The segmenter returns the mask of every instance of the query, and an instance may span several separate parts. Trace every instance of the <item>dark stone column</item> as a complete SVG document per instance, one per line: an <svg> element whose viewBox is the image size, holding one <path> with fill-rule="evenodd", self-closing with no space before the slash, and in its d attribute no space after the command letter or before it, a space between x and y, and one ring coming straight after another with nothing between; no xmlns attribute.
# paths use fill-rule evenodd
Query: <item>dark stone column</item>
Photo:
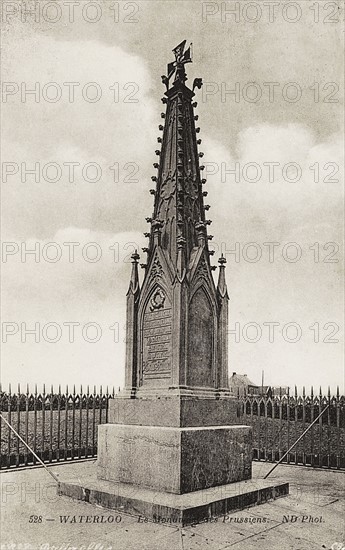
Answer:
<svg viewBox="0 0 345 550"><path fill-rule="evenodd" d="M229 390L228 377L228 303L229 299L225 276L225 266L226 260L222 254L221 258L219 260L219 276L217 288L217 297L219 306L218 327L218 388L220 389Z"/></svg>
<svg viewBox="0 0 345 550"><path fill-rule="evenodd" d="M129 288L127 294L126 323L126 352L125 375L125 387L127 392L129 391L134 398L137 385L137 328L138 322L137 317L140 292L138 273L138 264L139 256L136 250L132 257L132 270Z"/></svg>

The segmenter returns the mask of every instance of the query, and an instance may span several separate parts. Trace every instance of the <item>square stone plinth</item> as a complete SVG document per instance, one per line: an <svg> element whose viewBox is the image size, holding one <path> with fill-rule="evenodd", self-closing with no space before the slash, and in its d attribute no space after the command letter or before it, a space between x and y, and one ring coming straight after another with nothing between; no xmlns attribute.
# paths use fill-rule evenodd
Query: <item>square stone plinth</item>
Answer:
<svg viewBox="0 0 345 550"><path fill-rule="evenodd" d="M188 428L103 424L98 427L98 478L106 481L130 484L163 492L182 494L245 480L251 479L252 441L252 428L247 426L221 426Z"/></svg>
<svg viewBox="0 0 345 550"><path fill-rule="evenodd" d="M137 516L141 516L138 521L150 520L162 524L176 524L182 526L207 520L213 517L225 516L232 512L267 502L274 499L288 495L289 491L288 483L258 479L253 479L216 487L181 495L160 492L127 484L115 483L100 480L96 478L96 467L93 471L84 476L78 476L60 483L58 489L59 494L96 505Z"/></svg>
<svg viewBox="0 0 345 550"><path fill-rule="evenodd" d="M222 399L179 397L180 396L167 397L162 395L154 398L139 398L133 399L116 397L109 400L108 423L154 426L179 427L197 427L233 425L238 423L238 401L235 397L230 397Z"/></svg>

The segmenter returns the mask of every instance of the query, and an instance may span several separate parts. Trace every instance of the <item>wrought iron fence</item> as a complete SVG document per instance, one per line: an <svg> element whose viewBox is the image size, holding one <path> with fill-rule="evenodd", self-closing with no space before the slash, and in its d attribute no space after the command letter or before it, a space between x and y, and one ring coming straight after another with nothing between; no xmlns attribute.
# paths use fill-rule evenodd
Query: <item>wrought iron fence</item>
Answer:
<svg viewBox="0 0 345 550"><path fill-rule="evenodd" d="M324 409L324 413L295 447L291 451L284 460L285 463L318 467L345 469L345 396L340 396L338 388L335 396L331 396L330 390L326 396L320 391L316 396L312 387L308 397L303 387L302 395L298 395L296 387L294 394L290 395L289 391L283 395L281 390L277 395L266 396L249 394L237 395L238 403L238 422L249 425L253 427L253 459L277 462L313 422Z"/></svg>
<svg viewBox="0 0 345 550"><path fill-rule="evenodd" d="M323 415L285 459L286 463L330 468L345 469L345 397L340 395L338 390L335 396L319 394L315 396L312 388L310 396L306 395L304 390L299 396L296 389L294 395L284 394L265 396L249 394L237 395L237 422L253 426L253 460L278 461L289 448L325 408ZM97 426L108 421L108 400L116 395L114 389L103 392L101 387L90 392L88 387L77 392L75 388L62 392L60 387L56 393L52 386L47 393L43 385L43 392L38 392L36 387L32 393L27 386L25 393L18 387L17 392L2 392L0 387L0 411L3 416L29 445L42 461L46 463L97 457ZM35 465L37 461L33 455L0 418L0 468L5 469L12 467ZM229 419L229 423L233 423L235 419Z"/></svg>
<svg viewBox="0 0 345 550"><path fill-rule="evenodd" d="M62 393L60 385L57 394L52 387L48 393L43 385L43 392L38 392L36 386L34 392L30 392L28 385L24 394L18 385L18 392L12 393L11 386L7 392L0 391L0 410L2 415L39 457L44 462L62 461L93 457L97 454L97 425L107 422L108 412L108 399L115 396L114 388L110 394L107 388L104 393L101 387L90 392L89 386L84 393L82 386L77 394L75 386L71 392L66 386L66 391ZM37 461L35 457L0 418L0 438L1 442L0 467L4 469L12 467L35 465Z"/></svg>

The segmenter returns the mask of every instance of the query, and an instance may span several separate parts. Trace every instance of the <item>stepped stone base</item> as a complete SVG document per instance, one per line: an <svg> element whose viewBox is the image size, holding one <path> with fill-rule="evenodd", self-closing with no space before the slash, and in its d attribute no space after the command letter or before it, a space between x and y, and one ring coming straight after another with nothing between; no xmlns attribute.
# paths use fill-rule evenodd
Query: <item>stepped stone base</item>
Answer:
<svg viewBox="0 0 345 550"><path fill-rule="evenodd" d="M251 478L252 429L247 426L222 426L178 428L174 427L103 424L98 427L98 477L103 480L137 485L143 488L148 488L171 493L181 494L244 480Z"/></svg>
<svg viewBox="0 0 345 550"><path fill-rule="evenodd" d="M287 495L290 485L251 478L252 450L252 427L229 424L236 415L235 399L229 398L221 400L199 398L195 399L181 398L173 399L164 397L156 399L113 399L109 413L109 420L114 423L99 425L98 430L98 457L97 464L88 469L85 475L59 483L59 494L140 517L138 521L150 520L156 522L186 525L222 516ZM213 420L215 425L208 425Z"/></svg>
<svg viewBox="0 0 345 550"><path fill-rule="evenodd" d="M181 495L141 488L134 485L104 481L96 478L96 466L92 472L82 477L60 483L58 491L60 495L64 495L72 498L133 515L138 516L138 521L150 520L154 522L176 524L182 526L207 520L213 517L219 517L284 496L289 494L289 483L277 483L256 479L214 487Z"/></svg>

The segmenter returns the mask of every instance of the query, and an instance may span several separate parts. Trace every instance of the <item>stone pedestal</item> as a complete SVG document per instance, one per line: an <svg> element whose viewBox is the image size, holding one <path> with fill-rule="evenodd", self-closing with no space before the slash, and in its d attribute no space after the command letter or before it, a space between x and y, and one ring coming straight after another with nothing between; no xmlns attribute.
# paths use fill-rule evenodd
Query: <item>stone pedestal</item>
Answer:
<svg viewBox="0 0 345 550"><path fill-rule="evenodd" d="M131 484L163 492L182 494L245 480L251 478L252 445L251 428L246 426L223 426L184 428L153 426L142 426L105 424L100 426L98 430L98 477L106 481Z"/></svg>

